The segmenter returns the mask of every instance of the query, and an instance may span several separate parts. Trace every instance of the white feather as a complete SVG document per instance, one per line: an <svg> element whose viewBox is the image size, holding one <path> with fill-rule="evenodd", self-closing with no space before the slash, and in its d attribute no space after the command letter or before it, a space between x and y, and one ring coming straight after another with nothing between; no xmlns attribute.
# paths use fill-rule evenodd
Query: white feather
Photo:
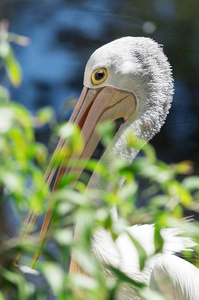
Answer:
<svg viewBox="0 0 199 300"><path fill-rule="evenodd" d="M196 267L184 260L177 257L173 255L161 255L157 260L153 269L151 280L151 285L160 291L162 295L166 295L170 298L167 299L178 300L195 300L199 299L199 271Z"/></svg>

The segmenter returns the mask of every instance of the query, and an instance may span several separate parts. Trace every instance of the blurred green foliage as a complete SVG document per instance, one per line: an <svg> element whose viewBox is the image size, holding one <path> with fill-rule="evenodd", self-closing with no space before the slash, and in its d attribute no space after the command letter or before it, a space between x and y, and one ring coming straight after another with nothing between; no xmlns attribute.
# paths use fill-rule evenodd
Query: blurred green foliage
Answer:
<svg viewBox="0 0 199 300"><path fill-rule="evenodd" d="M114 242L122 232L126 232L126 226L131 226L135 224L155 224L154 244L155 248L154 254L162 251L164 241L161 235L161 228L174 227L179 228L187 236L199 243L198 221L185 222L183 218L187 210L197 215L199 209L198 200L199 176L189 175L194 171L191 162L184 162L169 165L157 159L154 149L149 144L143 147L143 156L137 159L131 164L123 160L114 160L110 169L94 160L88 161L86 169L90 172L94 171L110 182L113 187L111 191L103 191L86 189L87 175L83 175L74 190L71 185L75 177L67 174L63 180L59 190L55 192L51 198L51 207L54 211L52 219L51 235L56 245L56 252L52 253L50 247L40 249L42 257L35 266L37 271L27 268L31 263L31 258L36 248L37 233L32 235L28 240L12 238L1 232L0 267L0 282L1 288L0 299L17 299L21 300L32 299L48 299L49 295L54 295L56 299L84 299L73 292L78 288L86 293L86 299L114 299L117 292L121 285L129 284L142 299L164 299L154 291L148 291L144 283L133 280L119 270L110 265L105 266L113 275L112 280L107 280L103 275L103 268L91 250L92 238L93 234L101 227L109 231ZM46 167L48 154L46 147L35 141L34 132L34 126L41 126L55 118L53 112L50 108L40 110L34 119L25 108L11 101L8 90L0 85L0 194L1 208L9 198L14 202L18 215L30 208L36 212L43 213L46 208L50 192L45 182L43 174ZM7 22L0 22L0 72L3 67L12 85L17 86L21 83L21 69L14 55L10 42L18 43L22 45L27 44L27 39L8 32L8 26ZM68 139L68 145L65 154L78 153L83 149L83 139L78 128L69 123L58 128L58 134ZM71 249L82 268L90 277L79 275L69 276L68 271ZM99 131L103 134L102 143L106 146L112 138L114 133L114 125L109 123L100 125ZM129 235L139 255L140 270L143 269L148 258L144 249L134 237ZM185 253L186 258L198 267L198 247L194 251ZM79 235L78 241L73 241L73 227L78 219ZM140 147L142 142L137 143L133 135L128 137L129 147ZM114 205L118 206L119 220L114 219L110 209ZM13 265L13 261L19 251L23 252L19 262L19 269ZM124 182L123 186L117 185L123 177ZM95 202L94 198L100 198L102 203ZM55 159L54 164L60 164L59 159Z"/></svg>

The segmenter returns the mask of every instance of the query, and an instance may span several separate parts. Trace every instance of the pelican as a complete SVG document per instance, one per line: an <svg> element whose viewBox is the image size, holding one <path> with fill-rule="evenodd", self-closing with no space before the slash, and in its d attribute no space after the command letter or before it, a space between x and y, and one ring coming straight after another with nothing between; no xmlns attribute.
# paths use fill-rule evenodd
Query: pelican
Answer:
<svg viewBox="0 0 199 300"><path fill-rule="evenodd" d="M173 82L170 65L160 46L150 38L138 37L124 37L113 41L97 49L91 56L86 65L84 76L84 87L69 122L74 122L80 127L85 141L85 146L79 158L89 160L100 139L99 135L95 131L97 124L107 120L115 120L121 117L125 120L100 160L109 168L113 159L124 158L131 163L139 151L139 148L129 148L127 140L129 133L134 133L137 139L147 142L158 132L164 123L172 101L173 93ZM128 235L123 232L114 243L109 233L104 229L100 229L93 235L92 249L99 261L107 263L119 269L131 278L153 286L163 295L173 300L194 300L199 299L199 272L196 267L174 254L196 244L192 241L179 236L178 230L172 229L164 229L161 233L165 240L163 252L154 256L147 264L142 272L139 267L138 254ZM127 228L128 233L137 239L149 256L154 252L153 238L154 234L154 225L136 225ZM87 187L102 190L110 189L110 185L94 172ZM117 299L121 300L130 299L140 299L132 289L125 286L117 293ZM72 254L70 273L84 273L78 263L78 258ZM67 166L61 165L53 188L57 190L59 180L67 170ZM45 235L52 211L48 211L42 229L41 239ZM54 175L56 170L47 170L46 177L49 183ZM75 170L81 174L83 167L79 169L76 163L68 172ZM66 141L61 138L56 151L65 145ZM31 213L28 218L28 223L33 221L35 215ZM36 253L33 260L38 260L38 253ZM113 213L116 219L117 214L114 208ZM75 234L78 235L78 223Z"/></svg>

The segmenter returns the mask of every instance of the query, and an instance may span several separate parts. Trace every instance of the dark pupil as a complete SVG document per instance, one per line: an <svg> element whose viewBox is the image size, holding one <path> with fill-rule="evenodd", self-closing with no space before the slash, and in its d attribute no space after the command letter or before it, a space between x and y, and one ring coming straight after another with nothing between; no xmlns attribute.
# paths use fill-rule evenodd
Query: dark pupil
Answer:
<svg viewBox="0 0 199 300"><path fill-rule="evenodd" d="M96 80L100 80L104 77L105 73L103 71L99 71L95 73L95 78Z"/></svg>

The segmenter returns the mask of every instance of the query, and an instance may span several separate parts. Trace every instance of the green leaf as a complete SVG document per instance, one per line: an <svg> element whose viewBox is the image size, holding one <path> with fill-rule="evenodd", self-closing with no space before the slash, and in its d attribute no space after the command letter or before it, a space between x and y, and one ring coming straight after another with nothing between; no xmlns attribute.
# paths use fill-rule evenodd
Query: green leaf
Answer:
<svg viewBox="0 0 199 300"><path fill-rule="evenodd" d="M1 107L0 110L0 133L2 134L8 132L11 128L13 124L14 117L14 113L11 108L5 107Z"/></svg>
<svg viewBox="0 0 199 300"><path fill-rule="evenodd" d="M1 275L7 282L11 283L16 286L18 293L18 299L23 300L27 300L26 293L26 282L24 278L18 273L15 273L11 271L4 269L1 270Z"/></svg>
<svg viewBox="0 0 199 300"><path fill-rule="evenodd" d="M95 279L84 275L76 274L71 277L71 281L72 285L76 288L78 288L86 290L93 290L97 288L98 287L98 283Z"/></svg>
<svg viewBox="0 0 199 300"><path fill-rule="evenodd" d="M183 210L182 206L178 205L176 205L173 210L172 213L172 214L175 218L179 219L183 218Z"/></svg>
<svg viewBox="0 0 199 300"><path fill-rule="evenodd" d="M121 283L128 283L132 285L137 288L143 288L147 286L144 283L136 281L128 277L128 276L118 269L112 266L108 265L106 267L119 279Z"/></svg>
<svg viewBox="0 0 199 300"><path fill-rule="evenodd" d="M4 184L9 190L12 193L18 191L22 190L21 189L22 184L21 179L18 175L11 172L4 172L3 177L2 175L2 180Z"/></svg>
<svg viewBox="0 0 199 300"><path fill-rule="evenodd" d="M47 148L43 145L45 144L39 143L31 143L28 147L27 151L30 158L34 158L40 165L44 165L47 161L47 157L48 155Z"/></svg>
<svg viewBox="0 0 199 300"><path fill-rule="evenodd" d="M96 128L99 135L102 136L102 143L103 143L105 147L107 147L113 139L113 138L115 134L115 124L113 122L109 121L105 121L105 122L98 124L97 128Z"/></svg>
<svg viewBox="0 0 199 300"><path fill-rule="evenodd" d="M67 246L72 244L73 240L73 234L72 230L68 229L64 228L66 229L62 229L56 230L54 231L53 235L55 239L58 243L59 245L63 246Z"/></svg>
<svg viewBox="0 0 199 300"><path fill-rule="evenodd" d="M52 107L44 107L46 108L41 108L37 113L37 120L40 124L44 124L50 122L55 119L55 115L54 111Z"/></svg>
<svg viewBox="0 0 199 300"><path fill-rule="evenodd" d="M6 59L7 56L9 55L10 47L9 43L5 40L1 40L0 43L0 56L1 58Z"/></svg>
<svg viewBox="0 0 199 300"><path fill-rule="evenodd" d="M30 43L30 39L28 37L22 36L14 33L10 33L9 31L8 36L8 41L11 42L12 42L18 45L23 46L28 46Z"/></svg>
<svg viewBox="0 0 199 300"><path fill-rule="evenodd" d="M75 154L79 154L83 151L84 147L84 140L79 127L76 124L68 123L66 124L65 124L60 128L59 133L61 137L66 139L67 140L67 144L70 148L73 153Z"/></svg>
<svg viewBox="0 0 199 300"><path fill-rule="evenodd" d="M0 292L0 300L5 300L5 299L1 291Z"/></svg>
<svg viewBox="0 0 199 300"><path fill-rule="evenodd" d="M145 265L145 262L147 258L147 255L144 249L141 245L128 231L127 229L126 232L129 237L133 243L138 253L139 258L140 270L144 270L143 269Z"/></svg>
<svg viewBox="0 0 199 300"><path fill-rule="evenodd" d="M76 261L79 265L88 275L93 276L97 273L98 265L96 260L93 256L89 251L89 246L86 250L85 247L80 247L80 245L79 244L77 249L77 247L73 248L73 255Z"/></svg>
<svg viewBox="0 0 199 300"><path fill-rule="evenodd" d="M158 226L158 224L155 225L154 237L155 253L163 252L162 251L162 250L164 243L164 239L162 238L161 231L161 226Z"/></svg>
<svg viewBox="0 0 199 300"><path fill-rule="evenodd" d="M1 100L3 104L4 103L8 102L10 98L9 91L7 89L0 85L0 102Z"/></svg>
<svg viewBox="0 0 199 300"><path fill-rule="evenodd" d="M134 132L129 132L126 136L126 138L127 144L129 148L134 148L139 150L140 149L144 146L146 142L145 141L138 138L137 138L136 134L132 133Z"/></svg>
<svg viewBox="0 0 199 300"><path fill-rule="evenodd" d="M181 161L183 162L179 162L179 163L174 165L173 167L176 173L179 174L191 174L193 171L193 162L189 161Z"/></svg>
<svg viewBox="0 0 199 300"><path fill-rule="evenodd" d="M123 185L123 187L119 189L118 194L118 198L127 201L128 199L132 202L133 197L134 197L137 192L138 187L136 183L132 181L127 184Z"/></svg>
<svg viewBox="0 0 199 300"><path fill-rule="evenodd" d="M199 176L190 176L186 178L182 181L182 183L183 187L189 191L192 192L199 189Z"/></svg>
<svg viewBox="0 0 199 300"><path fill-rule="evenodd" d="M142 150L144 153L146 157L151 163L155 163L157 159L155 150L153 146L151 144L147 143L148 144L145 144Z"/></svg>
<svg viewBox="0 0 199 300"><path fill-rule="evenodd" d="M15 121L16 121L18 126L22 128L25 136L25 138L27 141L28 142L32 142L34 139L34 134L32 120L28 111L23 107L17 103L13 102L12 101L11 105L14 115Z"/></svg>
<svg viewBox="0 0 199 300"><path fill-rule="evenodd" d="M177 181L174 180L170 182L168 186L168 189L171 195L171 196L178 197L179 200L183 205L188 207L190 205L192 201L192 197L190 193Z"/></svg>
<svg viewBox="0 0 199 300"><path fill-rule="evenodd" d="M20 65L17 60L13 51L11 47L9 45L9 49L4 57L5 65L7 74L10 81L13 85L17 87L21 84L22 76L22 71Z"/></svg>
<svg viewBox="0 0 199 300"><path fill-rule="evenodd" d="M158 207L165 206L169 200L169 197L166 195L159 195L152 197L150 200L150 204L152 207L153 208Z"/></svg>
<svg viewBox="0 0 199 300"><path fill-rule="evenodd" d="M65 188L67 189L58 190L55 194L53 198L55 202L56 201L57 201L61 203L61 201L67 202L80 206L84 206L88 204L88 200L86 196L84 194L80 194L80 193L74 190L69 189Z"/></svg>
<svg viewBox="0 0 199 300"><path fill-rule="evenodd" d="M104 178L109 178L109 174L107 169L105 165L99 161L98 161L95 159L90 159L87 163L85 169L91 171L91 172L95 171L95 173ZM81 168L81 163L82 159L80 162L80 166Z"/></svg>
<svg viewBox="0 0 199 300"><path fill-rule="evenodd" d="M42 264L41 270L45 277L54 294L54 295L58 295L61 291L63 287L64 279L64 271L55 263L50 262Z"/></svg>

